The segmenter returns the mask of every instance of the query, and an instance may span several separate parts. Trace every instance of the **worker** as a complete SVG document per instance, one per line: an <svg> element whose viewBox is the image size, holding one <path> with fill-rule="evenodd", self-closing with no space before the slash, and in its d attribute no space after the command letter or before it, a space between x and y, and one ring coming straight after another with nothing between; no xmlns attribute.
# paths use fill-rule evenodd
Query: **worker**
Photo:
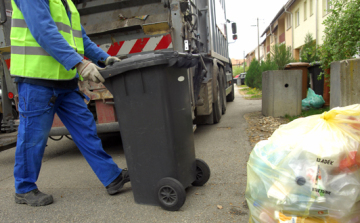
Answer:
<svg viewBox="0 0 360 223"><path fill-rule="evenodd" d="M15 183L15 202L35 206L43 206L53 203L53 197L38 190L36 183L40 170L45 147L55 114L56 113L69 131L75 143L95 173L110 195L118 193L126 182L131 181L126 169L120 169L110 156L103 150L101 141L97 135L96 125L93 115L88 109L83 99L83 95L78 88L78 79L95 81L96 83L105 82L99 71L105 66L121 60L110 56L98 47L89 39L80 23L80 16L72 0L11 0L13 9L11 35L11 67L10 71L18 86L20 122L18 132L14 171ZM92 61L83 60L84 55Z"/></svg>

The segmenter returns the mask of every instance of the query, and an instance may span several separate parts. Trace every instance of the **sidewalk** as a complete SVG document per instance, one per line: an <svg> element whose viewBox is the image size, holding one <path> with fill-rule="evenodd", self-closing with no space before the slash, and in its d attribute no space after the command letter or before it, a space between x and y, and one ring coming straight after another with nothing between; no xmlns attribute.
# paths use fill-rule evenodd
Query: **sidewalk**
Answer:
<svg viewBox="0 0 360 223"><path fill-rule="evenodd" d="M213 125L199 126L195 132L195 139L196 157L205 160L211 168L211 177L207 184L202 187L191 187L187 189L187 199L183 207L178 212L168 212L156 206L139 205L134 202L130 184L125 185L123 193L115 196L109 196L73 142L65 138L58 142L49 140L44 157L42 169L37 184L40 190L53 195L54 204L43 207L33 207L15 204L13 196L14 192L13 182L14 148L0 152L0 222L225 222L236 222L247 223L249 218L244 194L246 187L246 163L252 149L246 133L247 123L243 116L247 113L261 111L261 100L244 100L237 91L235 101L227 104L227 113L222 118L219 124ZM118 141L119 135L102 136L104 149L113 157L115 162L121 167L126 167L125 157Z"/></svg>

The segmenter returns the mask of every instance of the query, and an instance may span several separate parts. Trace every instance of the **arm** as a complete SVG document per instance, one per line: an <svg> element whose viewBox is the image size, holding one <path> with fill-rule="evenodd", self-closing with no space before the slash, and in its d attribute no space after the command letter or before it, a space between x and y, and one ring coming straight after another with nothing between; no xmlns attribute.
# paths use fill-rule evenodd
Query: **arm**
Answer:
<svg viewBox="0 0 360 223"><path fill-rule="evenodd" d="M31 33L40 46L44 49L54 58L60 63L68 70L69 70L82 61L82 57L71 47L58 31L57 27L54 21L51 16L50 11L49 4L49 0L15 0L15 2L22 13L24 17L26 23Z"/></svg>
<svg viewBox="0 0 360 223"><path fill-rule="evenodd" d="M100 48L94 43L93 43L87 35L83 27L82 28L82 34L84 46L85 56L91 60L94 63L98 65L100 64L97 62L101 61L103 62L110 56Z"/></svg>

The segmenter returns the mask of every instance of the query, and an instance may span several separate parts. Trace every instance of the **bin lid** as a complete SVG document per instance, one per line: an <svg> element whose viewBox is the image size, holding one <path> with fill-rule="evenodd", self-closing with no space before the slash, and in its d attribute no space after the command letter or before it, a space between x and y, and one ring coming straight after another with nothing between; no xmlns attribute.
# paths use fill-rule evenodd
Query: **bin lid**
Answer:
<svg viewBox="0 0 360 223"><path fill-rule="evenodd" d="M201 56L197 55L180 53L176 52L158 52L136 55L132 56L128 58L124 59L119 62L116 62L112 65L107 66L105 70L100 71L101 75L106 79L123 73L127 71L148 67L159 65L163 65L168 67L189 68L194 66L198 64L199 58Z"/></svg>
<svg viewBox="0 0 360 223"><path fill-rule="evenodd" d="M321 65L320 61L315 61L317 62L313 62L309 64L311 66L309 67L320 66Z"/></svg>
<svg viewBox="0 0 360 223"><path fill-rule="evenodd" d="M309 63L305 62L293 62L295 63L290 63L285 66L285 69L300 67L308 67L310 66Z"/></svg>

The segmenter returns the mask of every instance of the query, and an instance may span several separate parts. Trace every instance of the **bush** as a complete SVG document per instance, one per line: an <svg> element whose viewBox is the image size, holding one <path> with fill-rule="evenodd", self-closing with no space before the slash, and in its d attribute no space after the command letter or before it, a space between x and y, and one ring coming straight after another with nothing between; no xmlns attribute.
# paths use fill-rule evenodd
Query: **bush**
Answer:
<svg viewBox="0 0 360 223"><path fill-rule="evenodd" d="M252 88L255 88L262 89L262 72L260 64L255 58L251 63L247 72L245 80L246 85Z"/></svg>
<svg viewBox="0 0 360 223"><path fill-rule="evenodd" d="M233 76L235 76L244 72L244 67L242 66L233 66ZM245 68L245 72L248 72L246 71L250 68L246 66Z"/></svg>
<svg viewBox="0 0 360 223"><path fill-rule="evenodd" d="M249 69L246 74L245 80L245 84L250 87L252 88L256 88L262 90L262 73L265 71L272 70L276 70L279 68L278 67L274 61L269 58L265 61L261 61L261 65L255 58L251 63Z"/></svg>
<svg viewBox="0 0 360 223"><path fill-rule="evenodd" d="M272 60L269 57L266 61L262 61L261 66L261 68L262 72L270 70L277 70L278 68L277 64Z"/></svg>
<svg viewBox="0 0 360 223"><path fill-rule="evenodd" d="M279 68L278 67L274 61L269 58L265 61L261 61L261 65L255 58L250 65L249 69L247 72L245 80L246 85L252 88L256 88L262 90L262 73L265 71L272 70L276 70Z"/></svg>
<svg viewBox="0 0 360 223"><path fill-rule="evenodd" d="M274 44L276 45L272 46L271 53L271 59L277 66L279 71L280 70L284 70L286 65L294 61L292 57L291 49L290 47L286 47L286 45L284 44L278 45L280 44Z"/></svg>
<svg viewBox="0 0 360 223"><path fill-rule="evenodd" d="M360 15L360 0L332 0L331 3L332 7L331 12L323 23L325 25L324 36L324 42L320 49L321 53L321 65L323 70L330 68L331 62L343 60L353 58L355 54L359 54L360 44L360 21L359 23Z"/></svg>
<svg viewBox="0 0 360 223"><path fill-rule="evenodd" d="M302 62L306 62L310 63L312 62L319 61L320 60L319 56L317 52L316 45L316 41L313 40L313 37L311 33L307 33L304 40L305 44L304 45L301 49L300 55L301 59L300 61Z"/></svg>

